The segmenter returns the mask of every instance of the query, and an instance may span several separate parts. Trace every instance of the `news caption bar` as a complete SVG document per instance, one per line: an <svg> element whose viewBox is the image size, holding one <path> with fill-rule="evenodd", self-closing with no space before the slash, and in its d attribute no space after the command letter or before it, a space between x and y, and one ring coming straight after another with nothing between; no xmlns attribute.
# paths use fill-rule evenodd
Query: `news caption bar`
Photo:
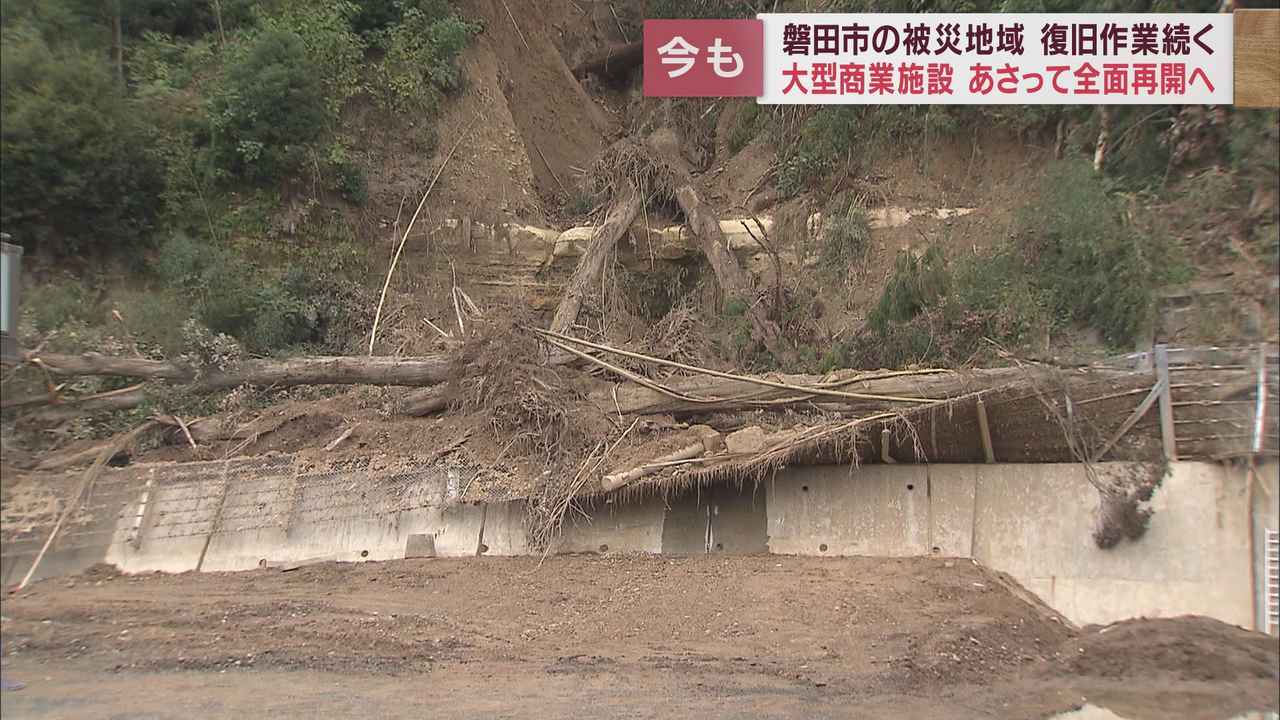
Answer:
<svg viewBox="0 0 1280 720"><path fill-rule="evenodd" d="M1233 20L1230 14L1160 14L1072 13L1064 14L764 14L748 20L646 20L644 38L644 91L647 96L756 97L761 104L1016 104L1020 105L1229 104L1233 102Z"/></svg>

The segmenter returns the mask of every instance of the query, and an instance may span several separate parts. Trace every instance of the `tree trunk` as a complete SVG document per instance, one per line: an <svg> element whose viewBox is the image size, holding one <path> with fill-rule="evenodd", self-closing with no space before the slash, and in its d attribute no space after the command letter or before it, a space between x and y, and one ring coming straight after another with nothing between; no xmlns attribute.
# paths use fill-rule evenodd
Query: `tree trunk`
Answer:
<svg viewBox="0 0 1280 720"><path fill-rule="evenodd" d="M620 79L642 64L643 60L643 43L638 41L624 45L611 47L602 54L591 58L574 67L573 74L576 78L583 78L590 74L601 76L607 79Z"/></svg>
<svg viewBox="0 0 1280 720"><path fill-rule="evenodd" d="M220 47L225 47L226 41L221 5L220 0L212 0L212 4L215 12L216 25L218 30Z"/></svg>
<svg viewBox="0 0 1280 720"><path fill-rule="evenodd" d="M123 88L125 82L124 74L122 18L121 0L111 0L112 45L113 63L115 74L118 81Z"/></svg>
<svg viewBox="0 0 1280 720"><path fill-rule="evenodd" d="M29 354L26 359L30 362L38 361L56 375L125 376L195 383L192 389L198 393L208 393L245 384L285 387L310 384L356 384L422 386L439 384L451 378L454 371L453 358L449 354L408 358L382 357L307 357L282 360L245 360L228 373L214 372L196 381L196 373L192 368L164 361L106 356L94 353L82 355Z"/></svg>
<svg viewBox="0 0 1280 720"><path fill-rule="evenodd" d="M196 383L193 389L198 393L208 393L245 384L285 387L312 384L435 385L450 379L454 372L453 357L441 355L412 358L378 357L317 357L280 360L251 360L240 363L231 373L209 375Z"/></svg>
<svg viewBox="0 0 1280 720"><path fill-rule="evenodd" d="M24 363L38 363L54 375L75 376L89 375L96 376L121 376L180 381L192 381L196 374L192 368L171 362L145 359L108 356L97 353L87 353L80 355L67 355L48 353L26 353L23 357Z"/></svg>
<svg viewBox="0 0 1280 720"><path fill-rule="evenodd" d="M566 287L550 326L551 331L567 335L577 319L583 300L597 284L603 272L606 262L618 241L639 214L643 203L639 192L632 184L628 183L621 196L615 199L602 224L596 227L589 246L580 259L573 275Z"/></svg>
<svg viewBox="0 0 1280 720"><path fill-rule="evenodd" d="M1093 163L1095 172L1102 173L1104 169L1111 139L1113 115L1113 109L1107 106L1098 106L1099 118L1099 130Z"/></svg>
<svg viewBox="0 0 1280 720"><path fill-rule="evenodd" d="M727 297L738 299L746 305L745 313L752 326L752 335L757 341L762 342L777 361L785 361L792 354L785 344L778 326L769 319L763 307L757 302L756 291L749 274L744 271L728 248L717 217L706 210L692 184L687 182L675 190L676 200L684 212L689 226L697 239L701 250L711 264L720 285Z"/></svg>
<svg viewBox="0 0 1280 720"><path fill-rule="evenodd" d="M53 426L70 419L99 412L106 412L132 409L142 404L147 399L141 385L137 385L128 388L78 399L71 399L65 402L35 411L24 416L21 421L47 426Z"/></svg>
<svg viewBox="0 0 1280 720"><path fill-rule="evenodd" d="M395 413L413 416L423 416L447 408L448 402L443 387L438 386L416 391L406 394L394 408Z"/></svg>
<svg viewBox="0 0 1280 720"><path fill-rule="evenodd" d="M629 415L673 414L744 410L770 403L771 408L816 404L853 411L880 411L895 407L912 407L908 404L871 399L859 399L824 396L709 376L697 376L669 380L664 385L677 393L697 397L726 398L709 404L675 398L648 388L629 383L618 386L616 390L596 390L591 395L592 401L602 409ZM824 387L842 392L924 399L945 398L1025 378L1027 371L1021 368L999 368L954 372L914 373L907 371L840 371L831 375L770 375L768 379L792 385ZM1088 377L1095 381L1105 373L1098 371Z"/></svg>
<svg viewBox="0 0 1280 720"><path fill-rule="evenodd" d="M656 473L673 463L719 452L725 448L725 441L721 434L710 427L699 426L694 429L699 439L674 451L656 458L645 464L627 470L606 475L601 479L601 489L606 492L614 491L634 481Z"/></svg>

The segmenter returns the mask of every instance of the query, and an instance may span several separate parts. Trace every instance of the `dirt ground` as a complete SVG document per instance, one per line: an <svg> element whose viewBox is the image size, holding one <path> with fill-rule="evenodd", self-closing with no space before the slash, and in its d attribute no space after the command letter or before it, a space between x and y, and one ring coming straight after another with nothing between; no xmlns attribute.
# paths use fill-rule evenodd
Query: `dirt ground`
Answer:
<svg viewBox="0 0 1280 720"><path fill-rule="evenodd" d="M697 716L703 717L1042 718L1092 702L1126 718L1228 718L1243 711L1275 709L1280 650L1275 639L1201 618L1132 621L1104 628L1076 629L1006 578L965 560L849 558L568 556L538 559L413 560L220 574L118 576L110 568L36 584L3 602L4 674L28 687L2 695L4 717L230 717L257 716L474 717L549 717L570 713L609 718Z"/></svg>

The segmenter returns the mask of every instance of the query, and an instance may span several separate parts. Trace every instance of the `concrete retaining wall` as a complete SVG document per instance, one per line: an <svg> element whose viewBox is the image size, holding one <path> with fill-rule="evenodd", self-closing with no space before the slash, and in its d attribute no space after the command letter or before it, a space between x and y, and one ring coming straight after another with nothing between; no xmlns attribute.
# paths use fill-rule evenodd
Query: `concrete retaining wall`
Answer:
<svg viewBox="0 0 1280 720"><path fill-rule="evenodd" d="M926 466L873 465L856 468L833 466L809 467L780 474L770 485L767 508L770 551L778 554L901 556L927 555L930 551L930 525Z"/></svg>
<svg viewBox="0 0 1280 720"><path fill-rule="evenodd" d="M1245 471L1207 463L1176 463L1151 500L1153 515L1147 532L1138 542L1124 541L1110 550L1100 550L1092 540L1099 498L1078 464L873 466L855 469L827 467L797 468L780 475L772 486L768 507L771 553L816 555L939 555L969 557L1009 574L1076 623L1105 623L1129 617L1204 614L1246 627L1255 627L1252 533L1249 485ZM1132 470L1118 463L1095 466L1103 477ZM1274 485L1276 465L1261 469Z"/></svg>
<svg viewBox="0 0 1280 720"><path fill-rule="evenodd" d="M1168 616L1190 613L1208 615L1249 628L1253 621L1249 537L1250 514L1244 477L1214 464L1176 464L1150 503L1154 512L1146 534L1137 542L1124 541L1109 550L1098 549L1092 538L1099 496L1088 483L1083 469L1028 465L986 468L977 472L973 557L989 566L1007 572L1077 623L1104 623L1135 615ZM1103 471L1124 471L1113 466Z"/></svg>
<svg viewBox="0 0 1280 720"><path fill-rule="evenodd" d="M1280 525L1280 466L1259 467L1251 484L1247 469L1202 463L1176 463L1153 497L1150 528L1140 540L1100 551L1092 539L1099 498L1079 465L870 465L857 468L826 466L793 468L758 488L711 487L684 496L622 505L604 502L589 510L589 519L570 518L554 552L771 552L776 554L969 557L1009 574L1076 623L1105 623L1129 617L1204 614L1246 627L1261 627L1261 596L1254 577L1261 574L1263 533ZM264 461L229 471L223 462L167 469L137 468L74 534L91 542L53 548L36 577L73 573L104 559L128 572L251 569L263 561L292 562L318 558L352 561L403 558L411 535L431 535L438 556L517 555L528 553L524 505L518 501L481 506L455 503L459 487L469 480L454 470L431 469L384 477L365 465L309 476L280 461ZM44 536L39 530L21 541L7 541L3 551L5 584L19 581ZM1094 466L1103 476L1132 470L1119 463Z"/></svg>

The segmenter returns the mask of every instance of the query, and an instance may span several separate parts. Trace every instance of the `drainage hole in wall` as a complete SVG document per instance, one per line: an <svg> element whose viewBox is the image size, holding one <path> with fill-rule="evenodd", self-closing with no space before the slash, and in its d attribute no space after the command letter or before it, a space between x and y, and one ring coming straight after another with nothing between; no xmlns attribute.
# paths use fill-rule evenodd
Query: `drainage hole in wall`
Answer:
<svg viewBox="0 0 1280 720"><path fill-rule="evenodd" d="M360 557L365 558L367 558L369 554L369 550L362 550L360 554Z"/></svg>
<svg viewBox="0 0 1280 720"><path fill-rule="evenodd" d="M829 549L828 548L827 544L823 543L825 544L820 544L819 548L820 552L825 552Z"/></svg>
<svg viewBox="0 0 1280 720"><path fill-rule="evenodd" d="M478 546L478 553L483 554L487 553L490 547L483 543Z"/></svg>
<svg viewBox="0 0 1280 720"><path fill-rule="evenodd" d="M724 548L722 543L716 543L715 548L718 551L723 551Z"/></svg>
<svg viewBox="0 0 1280 720"><path fill-rule="evenodd" d="M610 547L606 544L601 544L599 547L599 551L600 553L604 553L608 552L609 548Z"/></svg>
<svg viewBox="0 0 1280 720"><path fill-rule="evenodd" d="M802 492L807 492L809 491L809 487L807 485L803 485L801 488Z"/></svg>
<svg viewBox="0 0 1280 720"><path fill-rule="evenodd" d="M933 546L931 549L932 554L940 554L941 550L938 546Z"/></svg>
<svg viewBox="0 0 1280 720"><path fill-rule="evenodd" d="M910 491L914 490L914 485L912 484L907 484L907 490Z"/></svg>

